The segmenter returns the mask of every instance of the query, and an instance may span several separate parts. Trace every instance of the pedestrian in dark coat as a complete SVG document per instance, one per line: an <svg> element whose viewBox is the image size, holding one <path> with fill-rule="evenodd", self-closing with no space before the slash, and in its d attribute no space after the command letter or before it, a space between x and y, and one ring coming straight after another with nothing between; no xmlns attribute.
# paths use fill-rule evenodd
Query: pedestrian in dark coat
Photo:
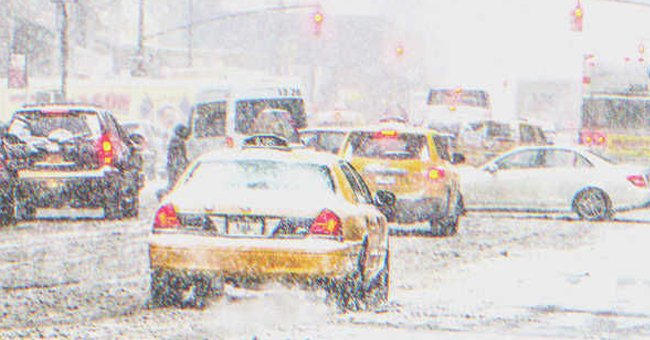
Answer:
<svg viewBox="0 0 650 340"><path fill-rule="evenodd" d="M186 142L189 137L189 129L185 126L180 124L175 127L173 135L168 146L167 155L168 186L170 190L174 185L187 166L189 161L188 162L186 147Z"/></svg>

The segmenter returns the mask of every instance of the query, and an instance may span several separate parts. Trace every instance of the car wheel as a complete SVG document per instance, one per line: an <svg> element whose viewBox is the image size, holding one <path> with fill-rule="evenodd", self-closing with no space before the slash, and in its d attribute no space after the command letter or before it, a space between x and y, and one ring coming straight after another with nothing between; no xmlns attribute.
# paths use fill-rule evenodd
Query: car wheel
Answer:
<svg viewBox="0 0 650 340"><path fill-rule="evenodd" d="M188 307L202 309L206 308L208 304L208 299L210 296L219 295L223 292L223 287L222 282L208 275L199 273L189 273L175 274L162 269L157 269L152 272L151 281L151 303L153 307L157 307L176 306L186 308Z"/></svg>
<svg viewBox="0 0 650 340"><path fill-rule="evenodd" d="M590 220L602 220L611 218L612 213L611 206L611 202L607 194L602 190L595 188L587 188L576 194L572 204L573 209L581 219Z"/></svg>
<svg viewBox="0 0 650 340"><path fill-rule="evenodd" d="M383 266L379 273L373 279L370 283L368 290L365 293L364 302L369 306L377 306L388 301L389 288L390 278L390 248L388 248L385 257Z"/></svg>
<svg viewBox="0 0 650 340"><path fill-rule="evenodd" d="M9 191L1 196L0 197L0 226L5 226L15 224L16 221L15 216L15 208L14 199L15 195L11 186Z"/></svg>
<svg viewBox="0 0 650 340"><path fill-rule="evenodd" d="M120 193L119 201L120 207L119 205L120 213L120 217L127 218L132 218L138 216L139 208L139 199L138 190L137 190L134 185L128 187L125 191Z"/></svg>
<svg viewBox="0 0 650 340"><path fill-rule="evenodd" d="M15 217L17 221L28 221L36 219L36 208L28 202L26 200L25 202L17 201L15 207Z"/></svg>
<svg viewBox="0 0 650 340"><path fill-rule="evenodd" d="M464 213L464 205L462 196L459 192L456 196L456 201L453 207L450 212L450 215L436 220L431 220L430 224L433 234L437 236L452 236L457 234L460 220L460 216Z"/></svg>
<svg viewBox="0 0 650 340"><path fill-rule="evenodd" d="M113 194L107 195L104 199L104 213L105 219L110 220L115 220L121 218L120 199L120 195L116 192L111 193Z"/></svg>
<svg viewBox="0 0 650 340"><path fill-rule="evenodd" d="M340 279L335 279L329 280L326 289L328 300L332 301L333 300L340 311L354 311L362 309L364 306L364 299L365 295L363 289L365 266L368 243L367 235L362 242L362 248L358 256L357 267L353 272Z"/></svg>

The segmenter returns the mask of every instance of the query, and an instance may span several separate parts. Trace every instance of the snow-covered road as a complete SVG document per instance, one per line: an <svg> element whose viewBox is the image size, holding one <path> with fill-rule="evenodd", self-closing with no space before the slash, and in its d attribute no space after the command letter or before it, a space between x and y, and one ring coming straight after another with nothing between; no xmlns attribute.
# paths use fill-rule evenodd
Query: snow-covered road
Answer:
<svg viewBox="0 0 650 340"><path fill-rule="evenodd" d="M498 339L504 334L525 337L625 337L650 336L650 271L646 263L650 253L650 212L643 211L622 215L614 222L590 223L564 218L499 214L470 214L462 220L459 234L451 238L434 238L417 235L391 236L391 290L389 303L373 311L340 314L323 302L323 294L270 285L261 291L242 291L229 288L225 297L214 301L207 310L147 309L146 302L148 291L148 263L146 245L151 211L146 210L140 220L115 223L96 221L52 221L24 224L0 231L0 338L16 336L124 337L137 338L161 337L238 338L301 338L408 337L413 338L490 336Z"/></svg>

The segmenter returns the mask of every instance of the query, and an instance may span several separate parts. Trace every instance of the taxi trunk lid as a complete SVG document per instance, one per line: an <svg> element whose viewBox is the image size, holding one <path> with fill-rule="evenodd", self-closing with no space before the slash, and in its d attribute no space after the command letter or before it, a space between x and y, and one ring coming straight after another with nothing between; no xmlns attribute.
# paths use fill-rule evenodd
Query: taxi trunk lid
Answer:
<svg viewBox="0 0 650 340"><path fill-rule="evenodd" d="M352 159L353 166L358 169L366 180L373 191L380 190L388 190L398 194L405 194L419 192L423 190L426 185L426 163L420 160L394 160L388 161L363 158Z"/></svg>

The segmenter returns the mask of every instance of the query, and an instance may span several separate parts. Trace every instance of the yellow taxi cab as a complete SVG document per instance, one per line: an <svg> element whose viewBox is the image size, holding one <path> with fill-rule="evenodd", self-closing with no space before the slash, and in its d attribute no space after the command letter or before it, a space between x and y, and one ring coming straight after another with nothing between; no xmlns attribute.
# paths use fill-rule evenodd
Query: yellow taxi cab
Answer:
<svg viewBox="0 0 650 340"><path fill-rule="evenodd" d="M464 161L464 155L450 152L449 135L399 122L390 122L367 127L357 128L350 131L340 153L341 157L352 164L368 182L371 190L390 190L396 194L396 204L384 210L389 220L404 223L429 222L433 233L449 236L457 233L460 216L464 211L458 176L452 165Z"/></svg>
<svg viewBox="0 0 650 340"><path fill-rule="evenodd" d="M207 297L222 290L224 281L240 284L265 282L271 280L312 285L325 288L329 299L344 309L354 309L387 299L389 276L389 251L387 219L377 207L388 207L394 204L394 195L388 191L377 191L373 197L363 179L350 164L334 155L301 149L292 151L285 140L274 136L255 136L246 140L243 150L222 150L205 154L191 164L171 191L162 200L153 222L153 234L150 241L150 261L152 272L152 303L159 305L203 305Z"/></svg>

